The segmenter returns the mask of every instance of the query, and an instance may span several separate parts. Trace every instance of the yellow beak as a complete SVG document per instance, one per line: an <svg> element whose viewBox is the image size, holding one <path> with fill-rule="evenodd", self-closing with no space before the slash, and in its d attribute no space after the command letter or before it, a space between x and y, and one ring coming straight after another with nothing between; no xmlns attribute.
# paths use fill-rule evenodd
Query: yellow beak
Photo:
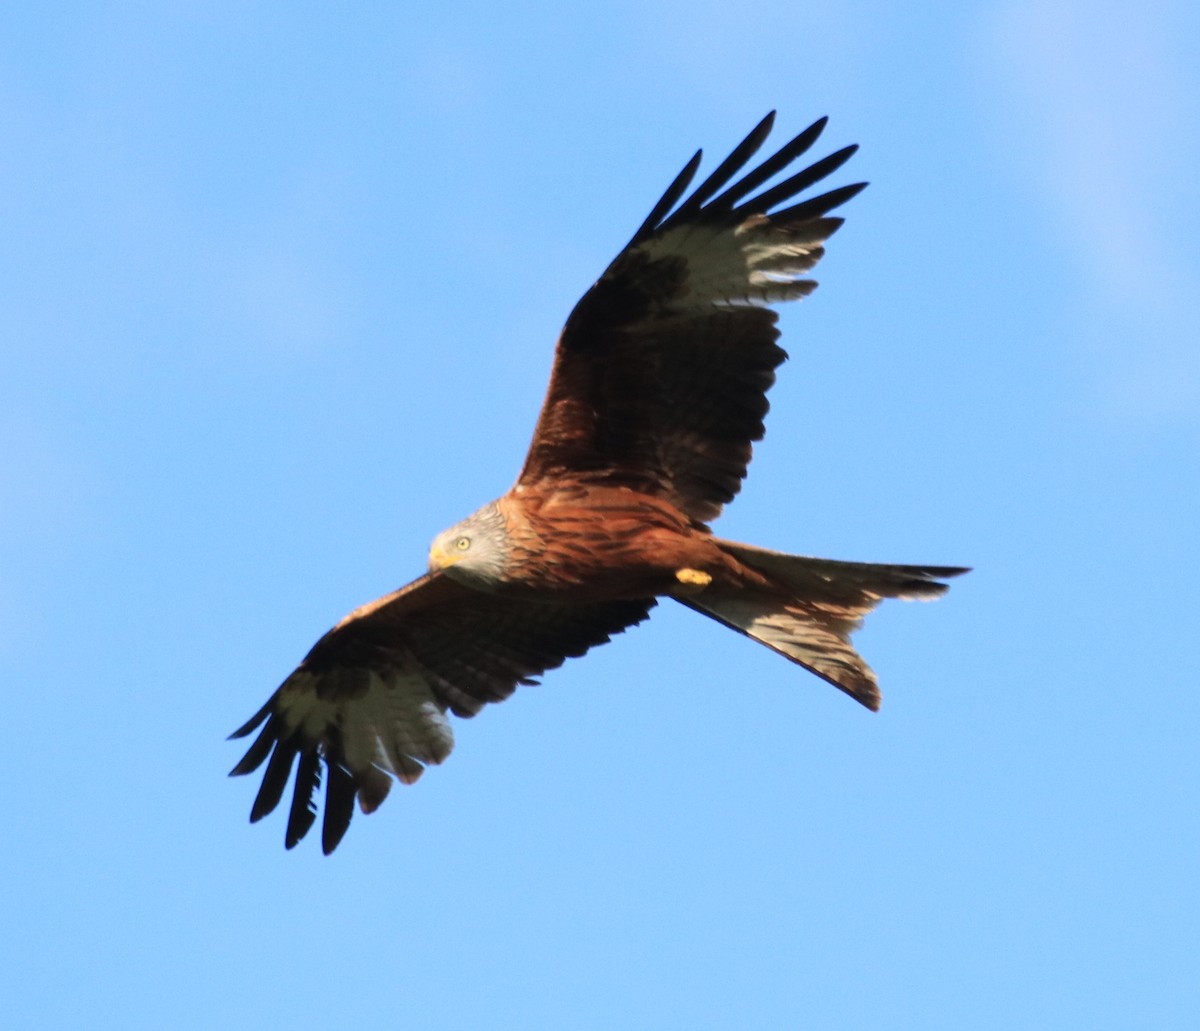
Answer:
<svg viewBox="0 0 1200 1031"><path fill-rule="evenodd" d="M439 545L434 544L430 549L428 562L430 571L435 571L443 569L460 561L463 556L459 553L450 553L445 551Z"/></svg>

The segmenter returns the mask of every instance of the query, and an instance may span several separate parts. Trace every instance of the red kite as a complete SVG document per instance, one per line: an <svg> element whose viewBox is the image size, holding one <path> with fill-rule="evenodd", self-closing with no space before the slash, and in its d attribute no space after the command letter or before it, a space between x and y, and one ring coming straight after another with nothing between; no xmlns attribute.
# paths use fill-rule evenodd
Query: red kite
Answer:
<svg viewBox="0 0 1200 1031"><path fill-rule="evenodd" d="M935 598L962 568L851 563L795 556L716 538L708 526L739 490L769 406L765 397L786 354L779 346L773 304L805 297L817 287L808 274L843 221L828 214L866 186L851 184L792 205L792 198L839 168L857 148L848 146L765 189L760 189L810 148L826 125L822 118L752 170L740 174L771 131L773 112L680 204L702 158L697 151L611 265L576 305L558 341L550 383L524 466L513 488L433 540L427 574L350 614L324 636L264 706L233 737L263 729L231 774L245 775L268 763L250 818L255 822L276 808L296 767L285 845L294 847L316 820L322 766L326 781L322 849L331 853L347 830L356 800L365 814L381 805L395 779L409 783L450 754L454 738L447 713L466 718L646 618L659 597L669 597L769 647L875 710L880 703L875 676L849 642L865 615L883 598Z"/></svg>

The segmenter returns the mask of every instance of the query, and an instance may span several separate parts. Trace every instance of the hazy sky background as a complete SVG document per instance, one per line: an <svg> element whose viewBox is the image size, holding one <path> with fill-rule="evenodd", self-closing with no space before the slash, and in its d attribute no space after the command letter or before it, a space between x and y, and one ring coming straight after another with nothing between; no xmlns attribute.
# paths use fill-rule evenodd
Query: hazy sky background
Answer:
<svg viewBox="0 0 1200 1031"><path fill-rule="evenodd" d="M0 16L0 660L10 764L0 864L4 1022L15 1028L1185 1028L1200 1020L1200 846L1196 578L1200 427L1199 15L1194 3L897 3L317 4L182 2L10 5ZM832 119L817 156L853 141L864 147L832 184L870 179L819 271L822 289L783 315L787 364L746 489L717 527L724 536L828 557L975 565L937 605L885 605L857 640L883 681L884 710L873 716L815 678L678 606L471 721L459 721L452 759L354 825L332 859L312 839L285 853L283 816L247 826L256 781L224 778L243 750L225 741L342 614L420 573L431 536L507 487L522 462L560 323L698 145L714 163L775 106L779 143L824 113Z"/></svg>

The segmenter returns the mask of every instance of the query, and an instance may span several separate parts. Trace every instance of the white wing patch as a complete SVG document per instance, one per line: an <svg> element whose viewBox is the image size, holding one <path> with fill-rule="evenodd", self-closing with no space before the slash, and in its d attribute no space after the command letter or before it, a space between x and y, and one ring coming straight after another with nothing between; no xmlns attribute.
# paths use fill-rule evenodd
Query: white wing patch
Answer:
<svg viewBox="0 0 1200 1031"><path fill-rule="evenodd" d="M801 278L816 265L824 253L823 243L841 221L836 219L818 219L784 228L765 215L752 215L731 231L718 223L685 225L669 230L643 244L641 249L651 261L683 257L688 266L687 295L670 299L670 309L683 313L706 310L715 307L764 307L804 297L816 289L816 281Z"/></svg>
<svg viewBox="0 0 1200 1031"><path fill-rule="evenodd" d="M347 669L315 675L301 668L293 673L279 690L278 713L287 734L298 730L303 738L318 743L327 760L340 762L355 776L371 779L372 769L385 771L405 783L415 783L427 765L438 765L450 755L454 744L452 727L422 675L399 667L381 670Z"/></svg>

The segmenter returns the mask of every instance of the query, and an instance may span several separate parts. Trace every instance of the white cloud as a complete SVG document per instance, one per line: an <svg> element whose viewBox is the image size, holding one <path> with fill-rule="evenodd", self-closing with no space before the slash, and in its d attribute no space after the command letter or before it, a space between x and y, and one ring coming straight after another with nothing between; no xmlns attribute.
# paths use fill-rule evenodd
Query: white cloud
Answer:
<svg viewBox="0 0 1200 1031"><path fill-rule="evenodd" d="M999 70L1007 97L1018 99L1022 133L1031 145L1016 157L1026 161L1036 189L1044 194L1053 230L1072 244L1085 284L1079 306L1093 315L1089 346L1102 391L1116 407L1153 417L1200 414L1200 349L1196 345L1194 304L1200 285L1193 240L1198 227L1192 175L1196 159L1195 135L1197 96L1185 51L1187 13L1170 5L1019 1L1003 7L984 24L988 62Z"/></svg>
<svg viewBox="0 0 1200 1031"><path fill-rule="evenodd" d="M56 603L51 587L63 570L78 562L82 551L94 543L100 485L79 441L47 417L16 405L9 402L0 414L0 441L5 442L0 471L0 658L14 653L47 629Z"/></svg>
<svg viewBox="0 0 1200 1031"><path fill-rule="evenodd" d="M637 8L632 17L641 19L644 27L637 35L644 47L645 66L662 68L661 87L668 94L676 90L703 112L724 111L734 120L751 118L778 106L785 126L809 116L844 113L853 101L862 103L870 77L863 68L887 37L887 18L881 18L869 3L847 0L834 4L800 4L779 0L741 5L735 9L724 0L700 0L687 5L650 3Z"/></svg>
<svg viewBox="0 0 1200 1031"><path fill-rule="evenodd" d="M244 321L259 352L286 355L315 354L344 341L353 292L346 280L346 241L353 220L345 209L354 195L352 176L338 159L315 154L276 181L270 201L244 213L245 222L225 234L215 244L228 275L226 297L239 321Z"/></svg>

